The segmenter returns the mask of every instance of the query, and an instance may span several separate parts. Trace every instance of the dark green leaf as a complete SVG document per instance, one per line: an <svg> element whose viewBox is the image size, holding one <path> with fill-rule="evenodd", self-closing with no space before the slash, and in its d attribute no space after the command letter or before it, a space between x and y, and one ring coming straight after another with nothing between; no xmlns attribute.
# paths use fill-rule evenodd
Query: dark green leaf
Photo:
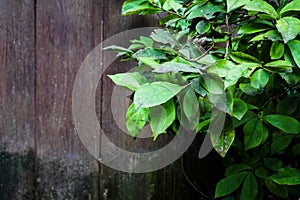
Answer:
<svg viewBox="0 0 300 200"><path fill-rule="evenodd" d="M218 182L217 186L216 187L215 198L222 197L220 196L225 196L231 193L237 189L241 184L245 177L248 173L246 172L241 172L243 173L234 174L225 178Z"/></svg>
<svg viewBox="0 0 300 200"><path fill-rule="evenodd" d="M246 104L243 100L235 98L234 97L233 110L232 116L238 119L239 120L241 120L248 110L248 108Z"/></svg>
<svg viewBox="0 0 300 200"><path fill-rule="evenodd" d="M175 110L175 106L173 100L171 99L162 106L160 105L150 108L150 115L149 113L150 119L150 126L153 133L154 140L161 134L166 132L166 129L174 122L176 114Z"/></svg>
<svg viewBox="0 0 300 200"><path fill-rule="evenodd" d="M143 107L141 108L151 107L162 104L166 102L179 93L183 88L182 86L174 84L168 82L158 81L159 82L147 83L138 88L135 93L134 98L134 102L137 108Z"/></svg>
<svg viewBox="0 0 300 200"><path fill-rule="evenodd" d="M136 72L132 73L126 72L128 73L121 73L113 75L108 75L109 78L116 84L120 86L122 86L134 91L139 87L145 83L146 83L146 79L138 73Z"/></svg>
<svg viewBox="0 0 300 200"><path fill-rule="evenodd" d="M238 85L240 86L239 87L243 93L244 92L246 94L251 95L255 95L259 92L258 91L256 88L252 87L250 83L242 83Z"/></svg>
<svg viewBox="0 0 300 200"><path fill-rule="evenodd" d="M260 69L256 71L255 71L251 77L250 79L251 81L251 86L255 88L260 90L264 88L267 84L269 80L269 75L265 70L261 69Z"/></svg>
<svg viewBox="0 0 300 200"><path fill-rule="evenodd" d="M281 163L283 162L278 159L269 157L267 158L265 158L264 161L265 166L274 171L277 171L282 168L283 164Z"/></svg>
<svg viewBox="0 0 300 200"><path fill-rule="evenodd" d="M292 57L293 55L294 60L299 68L300 68L300 41L298 40L292 40L288 42L288 45L291 51Z"/></svg>
<svg viewBox="0 0 300 200"><path fill-rule="evenodd" d="M264 24L256 23L252 23L250 24L251 23L243 25L239 29L238 34L249 34L256 33L260 32L265 31L271 28L272 27L269 27Z"/></svg>
<svg viewBox="0 0 300 200"><path fill-rule="evenodd" d="M281 34L285 43L293 39L299 34L300 30L300 20L294 17L284 17L280 19L277 22L276 26L278 30Z"/></svg>
<svg viewBox="0 0 300 200"><path fill-rule="evenodd" d="M244 6L245 9L249 11L253 11L266 13L270 15L271 17L275 19L279 17L278 14L274 8L269 4L265 1L261 0L255 0L251 1Z"/></svg>
<svg viewBox="0 0 300 200"><path fill-rule="evenodd" d="M267 174L266 170L261 166L259 167L255 170L255 174L258 178L262 178L262 179L266 178Z"/></svg>
<svg viewBox="0 0 300 200"><path fill-rule="evenodd" d="M210 23L207 21L203 20L199 22L198 23L196 26L196 30L199 34L203 34L209 31L210 27Z"/></svg>
<svg viewBox="0 0 300 200"><path fill-rule="evenodd" d="M126 126L129 132L132 137L137 137L143 127L144 127L148 120L149 108L139 108L137 109L133 103L129 106L127 113L126 114Z"/></svg>
<svg viewBox="0 0 300 200"><path fill-rule="evenodd" d="M264 120L272 125L277 128L285 132L285 133L289 133L294 134L300 133L300 123L294 118L288 116L282 115L268 115L264 117Z"/></svg>
<svg viewBox="0 0 300 200"><path fill-rule="evenodd" d="M270 53L271 59L280 59L284 54L284 43L283 45L280 41L276 41L272 43L271 49Z"/></svg>
<svg viewBox="0 0 300 200"><path fill-rule="evenodd" d="M234 118L233 121L234 128L238 127L247 122L257 116L256 115L256 114L250 111L248 111L242 118L241 120L238 120Z"/></svg>
<svg viewBox="0 0 300 200"><path fill-rule="evenodd" d="M293 148L292 151L294 155L300 155L300 143L296 144Z"/></svg>
<svg viewBox="0 0 300 200"><path fill-rule="evenodd" d="M245 179L244 182L242 189L241 196L243 200L254 200L256 199L256 195L258 191L258 186L257 181L255 177L252 173L249 173Z"/></svg>
<svg viewBox="0 0 300 200"><path fill-rule="evenodd" d="M294 136L290 135L280 134L281 135L275 136L273 137L273 141L271 145L271 148L272 154L279 152L285 149L290 143L293 137Z"/></svg>
<svg viewBox="0 0 300 200"><path fill-rule="evenodd" d="M236 62L241 64L248 63L258 63L259 65L260 61L258 59L248 54L241 52L231 52L230 55L231 59Z"/></svg>
<svg viewBox="0 0 300 200"><path fill-rule="evenodd" d="M236 9L244 5L250 1L251 0L226 0L227 10L228 13L231 11Z"/></svg>
<svg viewBox="0 0 300 200"><path fill-rule="evenodd" d="M288 199L288 190L286 186L279 185L275 183L271 180L269 179L265 179L265 182L266 186L269 190L271 192L277 196L287 199Z"/></svg>
<svg viewBox="0 0 300 200"><path fill-rule="evenodd" d="M276 108L276 113L284 115L289 115L293 113L296 109L298 105L300 98L300 96L298 95L292 95L294 96L289 96L285 99L279 102Z"/></svg>
<svg viewBox="0 0 300 200"><path fill-rule="evenodd" d="M295 168L282 168L275 174L270 177L269 178L276 183L280 185L296 185L300 184L300 170Z"/></svg>
<svg viewBox="0 0 300 200"><path fill-rule="evenodd" d="M253 148L256 147L262 143L264 138L265 138L265 135L268 135L268 130L265 126L264 128L262 121L258 118L253 118L255 119L252 119L246 123L243 129L244 131L244 138L245 150L248 150Z"/></svg>
<svg viewBox="0 0 300 200"><path fill-rule="evenodd" d="M232 175L233 174L238 173L242 171L249 170L251 170L251 167L249 165L243 164L236 164L232 165L226 168L225 175L226 176Z"/></svg>

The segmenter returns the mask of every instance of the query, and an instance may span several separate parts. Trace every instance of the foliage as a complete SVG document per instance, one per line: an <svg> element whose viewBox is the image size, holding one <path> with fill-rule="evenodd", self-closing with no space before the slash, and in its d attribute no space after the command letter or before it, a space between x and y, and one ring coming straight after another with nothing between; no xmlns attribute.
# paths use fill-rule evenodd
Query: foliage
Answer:
<svg viewBox="0 0 300 200"><path fill-rule="evenodd" d="M227 164L226 177L217 184L215 197L236 196L240 199L262 199L271 194L287 199L291 192L290 186L300 184L300 170L298 169L300 152L300 107L298 103L300 99L300 19L300 0L294 0L192 0L128 0L124 2L122 11L123 15L136 14L158 14L160 18L160 24L166 26L169 30L158 29L151 33L150 37L142 36L138 39L131 41L132 45L127 48L113 46L108 48L118 51L123 60L132 59L137 61L135 72L112 75L110 77L116 84L126 87L134 92L133 102L128 111L126 118L128 130L135 138L146 123L150 123L154 139L170 129L176 132L178 127L184 118L190 122L188 128L206 134L211 116L211 109L216 103L210 96L221 91L226 93L226 124L218 140L213 139L212 144ZM210 74L210 78L204 78L205 74ZM217 74L219 79L212 75ZM200 110L201 114L194 112Z"/></svg>

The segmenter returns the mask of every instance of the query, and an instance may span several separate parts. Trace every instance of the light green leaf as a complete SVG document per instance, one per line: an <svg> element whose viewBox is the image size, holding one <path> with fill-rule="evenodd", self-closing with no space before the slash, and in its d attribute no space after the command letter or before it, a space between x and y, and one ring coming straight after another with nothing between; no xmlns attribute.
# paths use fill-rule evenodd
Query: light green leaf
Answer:
<svg viewBox="0 0 300 200"><path fill-rule="evenodd" d="M232 144L234 140L235 136L235 131L233 127L231 119L226 119L224 127L221 133L222 134L218 136L217 134L212 133L210 134L211 138L211 141L214 148L222 157L226 157L225 156Z"/></svg>
<svg viewBox="0 0 300 200"><path fill-rule="evenodd" d="M163 6L164 11L165 10L169 10L174 9L172 10L176 11L183 7L182 5L175 0L166 0Z"/></svg>
<svg viewBox="0 0 300 200"><path fill-rule="evenodd" d="M150 108L150 126L153 133L154 140L156 140L159 135L166 132L166 129L174 122L176 114L175 107L173 100L171 99L162 106L160 105Z"/></svg>
<svg viewBox="0 0 300 200"><path fill-rule="evenodd" d="M274 158L268 157L264 159L264 162L265 166L274 171L277 171L282 168L283 164L281 160Z"/></svg>
<svg viewBox="0 0 300 200"><path fill-rule="evenodd" d="M281 34L283 38L285 44L286 43L293 39L299 34L300 30L300 20L294 17L283 17L277 21L276 26L278 30Z"/></svg>
<svg viewBox="0 0 300 200"><path fill-rule="evenodd" d="M257 181L253 173L249 173L245 179L244 182L242 189L241 195L241 199L246 200L254 200L256 199L256 195L258 192L258 186Z"/></svg>
<svg viewBox="0 0 300 200"><path fill-rule="evenodd" d="M244 138L245 150L248 150L256 147L262 143L264 138L265 138L265 135L268 135L268 130L267 128L263 126L263 124L261 120L257 118L253 118L255 119L252 119L246 123L243 129L244 131Z"/></svg>
<svg viewBox="0 0 300 200"><path fill-rule="evenodd" d="M210 5L207 5L203 6L199 8L192 11L187 17L188 20L203 16L208 14L220 12L225 12L224 8L223 7L223 6Z"/></svg>
<svg viewBox="0 0 300 200"><path fill-rule="evenodd" d="M293 11L300 11L300 1L298 0L294 0L292 1L286 5L281 9L280 14L281 15L286 12Z"/></svg>
<svg viewBox="0 0 300 200"><path fill-rule="evenodd" d="M291 51L291 53L293 57L295 62L300 69L300 41L298 40L292 40L288 42L288 45Z"/></svg>
<svg viewBox="0 0 300 200"><path fill-rule="evenodd" d="M143 107L141 108L151 107L162 104L166 102L179 93L183 88L182 86L174 84L168 82L158 81L159 82L147 83L143 85L137 89L134 95L134 101L135 104L137 108Z"/></svg>
<svg viewBox="0 0 300 200"><path fill-rule="evenodd" d="M229 13L229 12L238 8L244 5L250 1L251 0L226 0L227 9L227 13Z"/></svg>
<svg viewBox="0 0 300 200"><path fill-rule="evenodd" d="M232 116L238 119L239 120L241 120L244 115L245 115L248 110L248 108L246 104L243 100L235 98L234 97L233 110Z"/></svg>
<svg viewBox="0 0 300 200"><path fill-rule="evenodd" d="M247 170L251 170L251 167L249 165L243 164L236 164L232 165L226 168L225 175L226 176L227 176L243 171Z"/></svg>
<svg viewBox="0 0 300 200"><path fill-rule="evenodd" d="M216 185L215 198L217 198L223 196L225 196L235 191L241 184L245 177L248 173L249 172L242 172L240 173L234 174L227 177L218 182L217 187Z"/></svg>
<svg viewBox="0 0 300 200"><path fill-rule="evenodd" d="M197 133L201 131L202 129L210 124L211 120L212 119L206 119L208 120L201 121L198 125L196 131Z"/></svg>
<svg viewBox="0 0 300 200"><path fill-rule="evenodd" d="M249 41L251 42L265 40L270 40L274 42L275 41L281 40L282 38L279 32L277 31L279 30L270 30L264 33L262 33L254 37Z"/></svg>
<svg viewBox="0 0 300 200"><path fill-rule="evenodd" d="M149 108L142 108L136 109L135 105L132 103L129 107L127 112L126 115L126 126L129 132L132 137L137 137L143 127L144 127L148 120Z"/></svg>
<svg viewBox="0 0 300 200"><path fill-rule="evenodd" d="M265 63L265 68L263 69L265 69L272 72L292 72L292 66L290 62L289 61L281 60L276 60L278 61L273 61L266 64Z"/></svg>
<svg viewBox="0 0 300 200"><path fill-rule="evenodd" d="M134 91L136 91L138 87L139 87L148 81L143 77L143 76L136 72L131 73L127 72L128 73L121 73L113 75L108 75L109 78L116 84L120 86L122 86Z"/></svg>
<svg viewBox="0 0 300 200"><path fill-rule="evenodd" d="M280 59L284 54L284 44L283 44L279 41L275 41L274 43L273 41L270 52L271 59Z"/></svg>
<svg viewBox="0 0 300 200"><path fill-rule="evenodd" d="M272 154L274 154L281 151L285 150L285 149L290 143L293 137L292 135L281 134L277 136L273 136L273 141L271 145L271 150Z"/></svg>
<svg viewBox="0 0 300 200"><path fill-rule="evenodd" d="M199 34L203 34L209 31L210 27L210 23L207 21L203 20L199 22L198 23L196 26L196 30Z"/></svg>
<svg viewBox="0 0 300 200"><path fill-rule="evenodd" d="M239 28L238 33L238 34L242 35L240 34L251 34L265 31L271 28L271 27L264 25L266 24L258 23L250 23L243 25Z"/></svg>
<svg viewBox="0 0 300 200"><path fill-rule="evenodd" d="M198 125L200 116L200 112L198 99L193 89L191 88L189 88L185 94L183 98L183 103L182 108L186 118L187 118L188 122L185 124L184 124L184 127L194 130ZM184 123L185 123L185 121L183 121Z"/></svg>
<svg viewBox="0 0 300 200"><path fill-rule="evenodd" d="M277 128L285 132L285 133L296 134L300 133L300 124L295 118L283 115L279 115L276 114L272 115L268 115L264 117L264 120L272 125Z"/></svg>
<svg viewBox="0 0 300 200"><path fill-rule="evenodd" d="M241 52L231 52L230 55L231 59L236 62L241 64L246 63L255 63L259 64L261 62L258 59L248 54Z"/></svg>
<svg viewBox="0 0 300 200"><path fill-rule="evenodd" d="M271 192L277 196L281 197L285 199L288 199L288 191L287 187L283 185L279 185L273 182L272 180L268 179L264 179L265 181L266 186L269 190Z"/></svg>
<svg viewBox="0 0 300 200"><path fill-rule="evenodd" d="M172 45L173 46L180 46L180 45L176 39L175 39L171 33L165 30L159 29L155 29L157 30L153 30L155 31L151 33L150 37L154 40L163 44L168 44L168 43Z"/></svg>
<svg viewBox="0 0 300 200"><path fill-rule="evenodd" d="M173 62L166 62L156 67L154 71L153 69L153 72L160 73L164 73L171 72L176 73L181 72L196 73L200 73L200 70L192 67L192 66L186 64Z"/></svg>
<svg viewBox="0 0 300 200"><path fill-rule="evenodd" d="M270 17L274 18L275 19L279 17L279 16L275 9L269 4L265 1L261 0L254 0L252 1L251 1L244 6L245 9L249 11L253 11L266 13L270 15Z"/></svg>
<svg viewBox="0 0 300 200"><path fill-rule="evenodd" d="M279 170L277 174L275 174L270 177L269 178L276 183L280 185L296 185L300 184L300 170L295 168L283 168Z"/></svg>
<svg viewBox="0 0 300 200"><path fill-rule="evenodd" d="M155 60L167 59L166 54L163 52L155 49L149 48L144 48L146 49L142 49L136 52L133 56L134 58L145 57L150 57Z"/></svg>
<svg viewBox="0 0 300 200"><path fill-rule="evenodd" d="M103 50L112 50L122 52L132 53L134 52L130 50L123 47L121 47L116 45L113 45L103 48Z"/></svg>
<svg viewBox="0 0 300 200"><path fill-rule="evenodd" d="M162 10L161 9L154 7L150 4L149 4L147 0L129 0L125 1L122 7L122 15L140 14L142 14L145 12L151 13L153 14L158 12Z"/></svg>
<svg viewBox="0 0 300 200"><path fill-rule="evenodd" d="M255 71L251 77L250 79L251 83L251 86L255 88L260 90L264 88L267 84L269 80L269 74L265 71L266 70L260 69L256 71Z"/></svg>

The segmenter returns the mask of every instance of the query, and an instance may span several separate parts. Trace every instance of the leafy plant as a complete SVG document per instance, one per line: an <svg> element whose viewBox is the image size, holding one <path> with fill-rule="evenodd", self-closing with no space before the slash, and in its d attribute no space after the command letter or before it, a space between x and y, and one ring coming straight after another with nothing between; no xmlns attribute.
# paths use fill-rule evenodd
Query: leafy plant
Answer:
<svg viewBox="0 0 300 200"><path fill-rule="evenodd" d="M136 14L159 14L160 24L169 29L157 29L148 37L142 36L138 39L132 41L128 48L113 46L107 48L118 51L123 60L132 59L138 61L134 72L111 75L110 78L117 84L134 92L133 101L126 116L126 125L132 136L136 137L146 123L150 124L155 139L161 134L166 133L169 128L176 133L179 125L196 132L206 134L211 120L211 109L219 103L211 97L212 94L225 93L226 99L226 123L219 138L211 138L215 149L223 158L227 166L225 177L216 186L215 197L234 196L240 199L264 199L271 195L289 199L289 195L299 196L300 174L299 166L300 146L300 107L298 103L300 99L300 0L294 0L191 0L126 0L122 9L123 15ZM188 126L182 121L189 121Z"/></svg>

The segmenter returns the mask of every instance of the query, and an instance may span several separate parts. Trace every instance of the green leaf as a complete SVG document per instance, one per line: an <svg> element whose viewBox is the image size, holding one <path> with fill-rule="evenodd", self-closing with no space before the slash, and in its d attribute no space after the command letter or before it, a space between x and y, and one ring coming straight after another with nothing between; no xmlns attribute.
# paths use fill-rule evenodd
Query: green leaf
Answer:
<svg viewBox="0 0 300 200"><path fill-rule="evenodd" d="M280 59L284 54L284 44L283 44L279 41L275 41L274 43L273 41L270 52L271 59Z"/></svg>
<svg viewBox="0 0 300 200"><path fill-rule="evenodd" d="M238 8L244 5L250 1L251 0L226 0L227 9L227 13L229 13L229 12Z"/></svg>
<svg viewBox="0 0 300 200"><path fill-rule="evenodd" d="M235 131L233 127L231 119L226 119L224 127L221 133L221 135L218 135L214 133L211 133L211 141L214 148L222 157L226 157L225 156L232 144L234 140L235 136Z"/></svg>
<svg viewBox="0 0 300 200"><path fill-rule="evenodd" d="M209 31L210 27L210 23L207 21L203 20L199 22L198 23L196 26L196 30L199 34L203 34Z"/></svg>
<svg viewBox="0 0 300 200"><path fill-rule="evenodd" d="M271 28L271 27L266 26L265 24L259 23L250 23L243 25L239 28L238 33L238 34L242 35L240 34L251 34L265 31Z"/></svg>
<svg viewBox="0 0 300 200"><path fill-rule="evenodd" d="M126 126L129 132L132 137L137 137L143 127L144 127L148 120L149 108L142 108L136 109L135 105L132 103L129 107L127 112L126 115Z"/></svg>
<svg viewBox="0 0 300 200"><path fill-rule="evenodd" d="M300 155L300 143L296 144L293 148L292 151L294 155Z"/></svg>
<svg viewBox="0 0 300 200"><path fill-rule="evenodd" d="M281 160L274 158L268 157L264 159L264 162L265 166L274 171L277 171L282 168L283 165Z"/></svg>
<svg viewBox="0 0 300 200"><path fill-rule="evenodd" d="M270 17L274 18L275 19L279 17L279 16L275 9L269 4L265 1L261 0L255 0L251 1L244 6L244 10L245 9L249 11L253 11L266 13L270 15Z"/></svg>
<svg viewBox="0 0 300 200"><path fill-rule="evenodd" d="M201 121L198 125L196 131L197 133L201 131L202 129L210 124L211 120L212 119L206 119L208 120Z"/></svg>
<svg viewBox="0 0 300 200"><path fill-rule="evenodd" d="M255 119L252 119L246 123L243 129L244 131L244 138L245 150L248 150L256 147L262 143L264 138L265 138L265 135L268 135L268 130L265 126L264 128L262 121L258 118L253 118Z"/></svg>
<svg viewBox="0 0 300 200"><path fill-rule="evenodd" d="M168 43L172 45L173 46L180 46L180 44L178 42L171 33L165 30L159 29L155 29L157 30L153 30L155 31L151 33L150 37L154 40L160 43L164 44L168 44Z"/></svg>
<svg viewBox="0 0 300 200"><path fill-rule="evenodd" d="M281 9L280 14L281 15L286 12L293 11L300 11L300 1L298 0L294 0L292 1L286 5Z"/></svg>
<svg viewBox="0 0 300 200"><path fill-rule="evenodd" d="M250 83L241 83L240 82L239 87L243 93L244 92L246 94L251 95L255 95L259 92L258 91L256 88L252 87Z"/></svg>
<svg viewBox="0 0 300 200"><path fill-rule="evenodd" d="M265 169L261 166L259 166L255 171L255 175L259 178L263 179L267 177L267 173Z"/></svg>
<svg viewBox="0 0 300 200"><path fill-rule="evenodd" d="M269 178L276 183L280 185L296 185L300 184L300 170L295 168L282 168L275 174L270 177Z"/></svg>
<svg viewBox="0 0 300 200"><path fill-rule="evenodd" d="M259 65L260 61L258 59L248 54L241 52L231 52L230 55L231 59L236 62L241 64L248 63L258 63Z"/></svg>
<svg viewBox="0 0 300 200"><path fill-rule="evenodd" d="M238 127L247 122L257 116L256 115L256 114L250 111L248 111L242 118L241 120L236 120L238 119L233 118L233 122L234 128Z"/></svg>
<svg viewBox="0 0 300 200"><path fill-rule="evenodd" d="M270 30L268 31L260 34L251 39L250 42L265 40L270 40L274 42L275 41L281 40L282 38L279 32L277 31L279 30Z"/></svg>
<svg viewBox="0 0 300 200"><path fill-rule="evenodd" d="M174 122L176 114L175 107L173 100L171 99L162 106L160 105L150 108L150 115L149 113L150 119L150 126L153 133L154 140L156 140L159 135L166 132L166 129Z"/></svg>
<svg viewBox="0 0 300 200"><path fill-rule="evenodd" d="M286 133L295 134L300 133L300 123L294 118L288 116L282 115L268 115L264 117L264 120L272 125L277 128L285 132Z"/></svg>
<svg viewBox="0 0 300 200"><path fill-rule="evenodd" d="M146 49L142 49L136 52L133 56L134 58L145 57L150 57L155 60L158 60L167 59L166 54L163 52L162 51L150 48L144 48Z"/></svg>
<svg viewBox="0 0 300 200"><path fill-rule="evenodd" d="M103 50L112 50L122 52L132 53L134 52L130 50L123 47L121 47L116 45L113 45L103 48Z"/></svg>
<svg viewBox="0 0 300 200"><path fill-rule="evenodd" d="M125 1L122 7L122 15L140 14L142 14L146 12L153 14L161 11L161 9L154 7L150 4L149 4L147 0L129 0Z"/></svg>
<svg viewBox="0 0 300 200"><path fill-rule="evenodd" d="M238 119L239 120L241 120L248 110L248 108L246 104L243 100L235 98L234 97L233 110L232 116Z"/></svg>
<svg viewBox="0 0 300 200"><path fill-rule="evenodd" d="M131 73L127 72L128 73L121 73L113 75L108 75L109 78L116 84L120 86L122 86L134 91L138 90L136 89L138 88L145 83L146 83L146 79L143 76L136 72Z"/></svg>
<svg viewBox="0 0 300 200"><path fill-rule="evenodd" d="M166 0L163 6L164 11L165 10L169 10L174 9L172 10L176 11L183 7L181 4L180 4L175 0Z"/></svg>
<svg viewBox="0 0 300 200"><path fill-rule="evenodd" d="M234 174L227 177L218 182L217 186L216 187L215 198L222 197L220 196L225 196L231 193L237 189L241 184L245 177L248 173L246 172L241 172L243 173Z"/></svg>
<svg viewBox="0 0 300 200"><path fill-rule="evenodd" d="M184 114L188 121L188 123L184 125L190 129L193 130L198 126L200 115L199 104L198 99L193 89L191 88L189 88L185 94L183 98L183 104L182 106Z"/></svg>
<svg viewBox="0 0 300 200"><path fill-rule="evenodd" d="M293 137L294 136L290 135L281 134L277 136L273 136L273 141L271 145L271 150L272 154L274 154L283 150L285 150L285 149L290 143Z"/></svg>
<svg viewBox="0 0 300 200"><path fill-rule="evenodd" d="M294 59L294 60L299 68L300 68L300 41L298 40L292 40L288 42L288 45L290 49L292 55Z"/></svg>
<svg viewBox="0 0 300 200"><path fill-rule="evenodd" d="M156 67L155 66L155 70L153 70L153 72L160 73L164 73L171 72L176 73L181 72L196 73L200 73L200 70L192 67L192 66L186 64L173 62L165 62L167 63L163 63L163 64Z"/></svg>
<svg viewBox="0 0 300 200"><path fill-rule="evenodd" d="M283 38L285 44L286 43L293 39L299 34L300 30L300 20L294 17L283 17L277 21L276 26L278 30L281 34Z"/></svg>
<svg viewBox="0 0 300 200"><path fill-rule="evenodd" d="M232 165L226 168L225 175L226 176L232 175L233 174L238 173L242 171L249 170L251 170L251 167L249 165L243 164L236 164Z"/></svg>
<svg viewBox="0 0 300 200"><path fill-rule="evenodd" d="M223 6L210 5L207 5L203 6L199 8L192 11L187 17L188 20L203 16L209 14L220 12L225 12L224 8L223 7Z"/></svg>
<svg viewBox="0 0 300 200"><path fill-rule="evenodd" d="M244 182L242 189L241 195L241 199L246 200L255 200L258 192L258 186L257 181L253 173L249 173L245 179Z"/></svg>
<svg viewBox="0 0 300 200"><path fill-rule="evenodd" d="M277 196L281 197L285 199L288 199L288 190L286 186L280 185L277 184L272 181L273 180L267 179L263 179L265 180L265 184L266 186L269 190L271 192Z"/></svg>
<svg viewBox="0 0 300 200"><path fill-rule="evenodd" d="M270 62L266 64L265 65L265 69L269 70L267 71L278 72L292 72L292 66L290 62L283 60L279 60L271 62Z"/></svg>
<svg viewBox="0 0 300 200"><path fill-rule="evenodd" d="M289 96L285 99L279 102L276 108L276 113L284 115L289 115L293 113L297 108L300 98L300 96L298 95L292 95L294 96Z"/></svg>
<svg viewBox="0 0 300 200"><path fill-rule="evenodd" d="M147 83L143 85L137 89L134 95L134 102L135 104L138 108L143 107L141 108L151 107L162 104L166 102L179 93L183 88L182 86L174 84L168 82L158 81L159 82Z"/></svg>
<svg viewBox="0 0 300 200"><path fill-rule="evenodd" d="M250 79L251 81L251 86L255 88L260 90L264 88L267 84L269 80L269 75L265 70L261 69L260 69L256 71L255 71L251 77Z"/></svg>

